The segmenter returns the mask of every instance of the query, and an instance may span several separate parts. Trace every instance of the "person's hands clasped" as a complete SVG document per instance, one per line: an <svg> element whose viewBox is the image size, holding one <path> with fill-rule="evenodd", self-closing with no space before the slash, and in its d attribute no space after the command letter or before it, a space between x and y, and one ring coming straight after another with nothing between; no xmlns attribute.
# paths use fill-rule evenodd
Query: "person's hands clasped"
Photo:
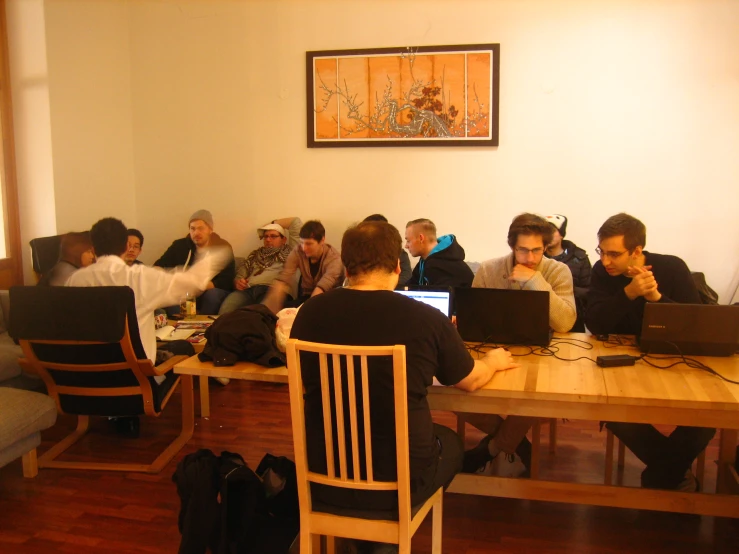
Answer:
<svg viewBox="0 0 739 554"><path fill-rule="evenodd" d="M535 275L536 271L526 266L521 264L516 264L513 268L508 278L509 281L515 281L524 284L529 280Z"/></svg>
<svg viewBox="0 0 739 554"><path fill-rule="evenodd" d="M242 279L235 279L234 282L236 290L242 291L248 288L248 280L244 278L240 278Z"/></svg>
<svg viewBox="0 0 739 554"><path fill-rule="evenodd" d="M633 300L642 295L647 301L656 302L660 300L661 296L658 289L658 284L651 270L651 266L646 266L640 267L632 266L627 270L626 274L632 277L631 283L625 287L624 291L629 299Z"/></svg>
<svg viewBox="0 0 739 554"><path fill-rule="evenodd" d="M509 351L502 348L497 348L487 352L482 359L487 365L496 371L499 371L517 368L521 367L520 364L514 362L511 354Z"/></svg>

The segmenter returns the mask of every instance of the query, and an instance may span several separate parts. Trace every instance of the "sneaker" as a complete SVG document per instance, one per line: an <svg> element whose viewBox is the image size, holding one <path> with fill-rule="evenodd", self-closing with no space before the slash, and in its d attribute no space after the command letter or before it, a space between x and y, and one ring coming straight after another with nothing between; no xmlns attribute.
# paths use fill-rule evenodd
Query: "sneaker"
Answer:
<svg viewBox="0 0 739 554"><path fill-rule="evenodd" d="M467 473L478 473L485 468L486 465L493 460L493 456L490 453L489 448L489 444L493 437L492 435L488 435L482 439L477 446L472 449L465 452L464 456L462 472Z"/></svg>
<svg viewBox="0 0 739 554"><path fill-rule="evenodd" d="M524 437L517 447L515 452L520 458L522 462L525 466L528 471L531 467L532 445L528 438L524 436Z"/></svg>
<svg viewBox="0 0 739 554"><path fill-rule="evenodd" d="M517 454L509 454L502 452L496 456L491 464L492 468L492 475L499 477L520 477L528 470Z"/></svg>
<svg viewBox="0 0 739 554"><path fill-rule="evenodd" d="M216 377L214 378L220 385L224 386L228 385L230 382L230 378L220 377Z"/></svg>
<svg viewBox="0 0 739 554"><path fill-rule="evenodd" d="M682 492L697 492L699 489L699 485L698 481L694 475L691 470L687 470L685 474L685 478L678 484L675 490Z"/></svg>

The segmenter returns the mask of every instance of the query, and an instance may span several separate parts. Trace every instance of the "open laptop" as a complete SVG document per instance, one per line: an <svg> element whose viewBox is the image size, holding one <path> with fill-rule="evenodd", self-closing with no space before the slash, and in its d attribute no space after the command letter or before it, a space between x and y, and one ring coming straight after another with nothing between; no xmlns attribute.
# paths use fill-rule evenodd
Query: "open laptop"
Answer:
<svg viewBox="0 0 739 554"><path fill-rule="evenodd" d="M439 310L450 318L452 314L451 304L452 306L452 295L451 288L435 288L416 286L404 286L394 291L398 293L431 306Z"/></svg>
<svg viewBox="0 0 739 554"><path fill-rule="evenodd" d="M549 322L549 293L545 291L513 290L477 288L456 288L455 292L457 328L462 339L471 342L486 342L500 344L508 344L548 346L552 337Z"/></svg>
<svg viewBox="0 0 739 554"><path fill-rule="evenodd" d="M665 303L646 303L639 343L641 351L652 354L676 354L714 356L732 356L739 348L739 306Z"/></svg>

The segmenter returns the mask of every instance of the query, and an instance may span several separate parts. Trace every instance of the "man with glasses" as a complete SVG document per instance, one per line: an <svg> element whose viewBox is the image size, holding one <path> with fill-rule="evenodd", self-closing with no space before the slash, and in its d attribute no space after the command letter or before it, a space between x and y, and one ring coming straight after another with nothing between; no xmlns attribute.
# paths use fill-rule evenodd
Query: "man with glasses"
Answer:
<svg viewBox="0 0 739 554"><path fill-rule="evenodd" d="M514 218L509 228L507 240L512 254L482 262L472 284L472 288L486 288L548 291L550 296L549 323L554 331L567 333L575 323L576 313L572 275L567 265L544 256L545 250L552 240L553 226L542 217L528 213L523 213ZM519 476L522 472L521 463L516 457L517 453L526 469L530 468L530 442L524 437L536 419L531 417L509 415L505 419L498 415L466 414L465 420L488 434L476 448L466 454L464 468L466 472L482 471L501 476Z"/></svg>
<svg viewBox="0 0 739 554"><path fill-rule="evenodd" d="M144 239L143 235L139 230L132 228L127 230L128 235L127 240L127 248L122 257L125 262L129 266L142 263L138 258L142 250Z"/></svg>
<svg viewBox="0 0 739 554"><path fill-rule="evenodd" d="M280 274L291 250L299 244L299 232L303 222L297 217L276 220L259 228L256 232L264 244L253 251L237 265L234 286L235 290L227 296L220 308L219 314L225 314L244 306L261 303L268 291L270 286Z"/></svg>
<svg viewBox="0 0 739 554"><path fill-rule="evenodd" d="M590 287L587 298L586 325L593 334L619 334L640 335L644 308L647 302L701 303L698 293L686 263L676 256L657 254L645 251L646 229L641 221L625 213L620 213L607 219L598 232L599 246L595 249L601 259L593 267ZM641 476L642 487L680 490L686 492L696 491L699 486L690 468L695 459L705 448L715 434L715 429L679 426L667 437L648 424L609 422L605 424L646 466Z"/></svg>

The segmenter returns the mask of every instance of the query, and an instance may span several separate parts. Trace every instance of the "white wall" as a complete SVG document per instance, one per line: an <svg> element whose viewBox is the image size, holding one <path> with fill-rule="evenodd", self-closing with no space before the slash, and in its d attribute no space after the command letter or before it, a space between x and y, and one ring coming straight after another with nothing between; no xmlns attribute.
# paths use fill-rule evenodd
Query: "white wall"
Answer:
<svg viewBox="0 0 739 554"><path fill-rule="evenodd" d="M441 233L454 232L472 261L505 253L505 233L512 217L522 211L565 213L570 219L568 238L592 252L596 230L605 218L623 209L642 219L648 226L648 250L681 255L694 270L702 270L725 301L739 278L739 223L734 215L739 191L739 2L727 0L514 0L402 1L375 0L131 2L126 15L122 2L69 2L47 2L52 111L55 122L56 85L83 86L82 107L66 92L62 105L82 110L54 125L55 179L61 178L56 163L64 164L65 184L57 186L57 218L87 224L103 215L117 215L146 234L143 260L152 262L173 238L185 235L188 215L200 207L213 211L217 228L242 255L257 244L254 228L265 220L288 215L322 219L335 245L347 223L380 211L400 228L410 218L431 217ZM501 43L500 148L440 148L306 149L305 50L474 43ZM120 181L104 188L108 202L98 199L89 206L73 208L90 181L76 151L59 155L57 145L97 148L95 177ZM133 166L127 168L125 118L132 119ZM96 140L122 147L118 157L107 158ZM130 73L130 109L125 93L125 73ZM104 24L105 32L90 32L86 23ZM89 73L108 75L96 84Z"/></svg>

